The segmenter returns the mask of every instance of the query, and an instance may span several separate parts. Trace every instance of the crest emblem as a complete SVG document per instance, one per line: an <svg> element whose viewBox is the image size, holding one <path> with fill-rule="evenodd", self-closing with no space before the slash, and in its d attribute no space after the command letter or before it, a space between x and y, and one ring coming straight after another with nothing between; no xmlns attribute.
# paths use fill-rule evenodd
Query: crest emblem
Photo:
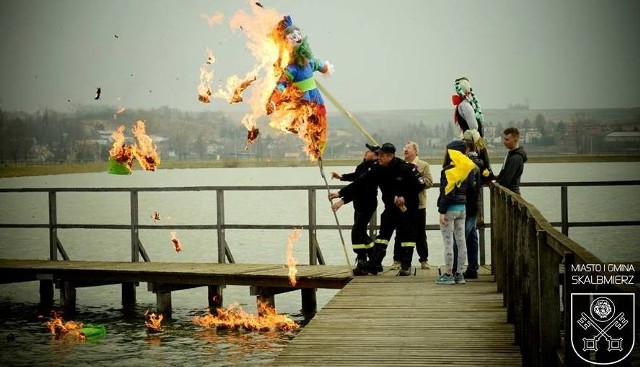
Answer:
<svg viewBox="0 0 640 367"><path fill-rule="evenodd" d="M622 361L632 352L635 342L635 293L573 293L571 297L571 341L574 352L584 361L598 365L608 365Z"/></svg>

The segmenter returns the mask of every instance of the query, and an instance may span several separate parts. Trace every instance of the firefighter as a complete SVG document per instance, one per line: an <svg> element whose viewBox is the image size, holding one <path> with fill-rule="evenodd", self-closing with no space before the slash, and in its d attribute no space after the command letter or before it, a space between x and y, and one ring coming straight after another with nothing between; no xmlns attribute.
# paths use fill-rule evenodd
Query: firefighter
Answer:
<svg viewBox="0 0 640 367"><path fill-rule="evenodd" d="M420 175L416 166L395 156L396 148L392 143L385 143L378 150L378 163L363 175L347 186L338 191L329 193L329 199L341 198L338 202L333 203L332 208L335 212L343 205L351 201L362 189L365 185L373 183L380 188L385 209L381 215L381 225L379 234L374 242L373 250L370 257L368 271L375 276L382 270L382 261L385 255L390 238L395 230L402 246L401 267L398 275L403 276L410 275L411 262L416 241L416 229L419 202L418 197L420 191L424 189L425 183Z"/></svg>
<svg viewBox="0 0 640 367"><path fill-rule="evenodd" d="M367 226L371 219L377 208L377 186L373 183L365 184L361 191L357 193L353 200L354 214L354 221L351 232L352 249L356 254L356 266L353 272L356 276L368 274L368 257L373 247L373 241L367 231ZM370 170L372 166L377 164L379 146L373 146L365 143L367 150L364 151L363 161L355 167L355 171L351 173L341 174L337 172L331 172L332 178L344 181L352 182Z"/></svg>

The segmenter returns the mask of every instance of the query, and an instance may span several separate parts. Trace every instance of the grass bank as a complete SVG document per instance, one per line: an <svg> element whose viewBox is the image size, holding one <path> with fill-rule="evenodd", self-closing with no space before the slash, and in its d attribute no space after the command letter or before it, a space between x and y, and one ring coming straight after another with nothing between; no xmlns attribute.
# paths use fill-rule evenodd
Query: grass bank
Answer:
<svg viewBox="0 0 640 367"><path fill-rule="evenodd" d="M101 172L106 172L108 167L107 162L91 162L89 163L75 163L41 164L34 165L28 164L7 164L0 166L0 178L80 173ZM215 168L260 167L296 167L315 166L315 162L296 160L275 160L236 159L232 160L174 161L163 161L158 169L182 169ZM606 162L640 162L640 155L555 155L553 156L530 156L528 163L563 163ZM326 159L323 166L354 166L359 163L361 159ZM426 157L427 163L437 166L442 163L442 157ZM503 156L491 156L491 162L501 162ZM140 170L139 166L135 165L134 170Z"/></svg>

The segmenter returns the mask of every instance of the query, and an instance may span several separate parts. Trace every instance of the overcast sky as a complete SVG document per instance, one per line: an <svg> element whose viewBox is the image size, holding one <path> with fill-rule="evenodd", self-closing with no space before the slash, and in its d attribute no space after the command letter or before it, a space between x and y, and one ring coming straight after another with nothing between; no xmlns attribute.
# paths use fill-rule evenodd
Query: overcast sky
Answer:
<svg viewBox="0 0 640 367"><path fill-rule="evenodd" d="M640 1L634 0L546 0L528 1L508 0L404 1L348 0L262 0L261 4L283 15L289 14L307 37L315 55L335 64L335 74L322 82L349 110L424 109L449 108L454 78L468 76L483 108L504 108L510 103L528 102L532 108L598 108L639 107L640 61ZM237 10L256 8L253 2L230 0L143 0L133 1L109 0L1 0L0 5L0 44L1 50L0 109L32 111L47 107L69 112L80 103L135 108L170 107L189 110L231 110L235 108L218 99L208 105L198 102L196 90L208 46L215 55L213 88L217 87L231 74L244 75L256 61L246 48L247 35L230 29L228 22ZM210 26L202 14L211 16L216 13L224 14L223 24ZM95 88L102 87L102 98L94 102Z"/></svg>

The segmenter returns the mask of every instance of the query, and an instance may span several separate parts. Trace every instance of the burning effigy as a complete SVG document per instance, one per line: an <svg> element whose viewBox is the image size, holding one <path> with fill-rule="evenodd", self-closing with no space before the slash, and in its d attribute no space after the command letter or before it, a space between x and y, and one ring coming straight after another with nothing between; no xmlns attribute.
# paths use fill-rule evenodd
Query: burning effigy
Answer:
<svg viewBox="0 0 640 367"><path fill-rule="evenodd" d="M59 312L55 311L52 311L52 315L49 321L47 321L47 325L56 340L72 338L80 341L84 341L88 339L100 337L104 336L106 333L106 329L104 325L97 325L89 324L85 325L74 321L64 321Z"/></svg>
<svg viewBox="0 0 640 367"><path fill-rule="evenodd" d="M253 69L242 78L236 75L228 77L225 87L212 92L209 86L214 72L209 69L215 59L208 48L209 57L206 64L201 67L201 80L198 90L199 101L209 103L211 97L223 99L232 104L246 101L252 111L243 117L242 122L247 129L247 147L252 144L259 135L257 124L259 118L267 116L270 120L269 125L285 133L297 134L305 143L304 150L313 161L320 159L326 145L327 127L326 108L321 94L314 79L314 73L332 74L333 66L328 62L315 58L307 40L289 16L281 16L273 9L254 3L251 14L241 10L234 14L228 23L233 30L241 29L248 38L247 49L251 51L257 62ZM250 86L253 92L249 98L245 98L243 94ZM207 19L210 25L222 23L221 16L216 16L216 23Z"/></svg>
<svg viewBox="0 0 640 367"><path fill-rule="evenodd" d="M212 328L218 330L235 330L258 331L291 331L299 328L298 324L285 315L278 314L275 308L263 302L258 302L258 315L249 314L237 303L233 303L227 308L216 308L215 314L209 313L203 316L194 316L192 320L194 324L207 328Z"/></svg>
<svg viewBox="0 0 640 367"><path fill-rule="evenodd" d="M132 129L134 140L133 144L127 145L125 141L126 139L124 133L125 128L123 124L112 134L113 144L109 152L109 168L108 173L112 174L127 175L132 173L133 160L137 159L141 167L145 170L150 171L154 171L160 163L160 158L156 148L151 139L146 133L145 121L137 120Z"/></svg>

